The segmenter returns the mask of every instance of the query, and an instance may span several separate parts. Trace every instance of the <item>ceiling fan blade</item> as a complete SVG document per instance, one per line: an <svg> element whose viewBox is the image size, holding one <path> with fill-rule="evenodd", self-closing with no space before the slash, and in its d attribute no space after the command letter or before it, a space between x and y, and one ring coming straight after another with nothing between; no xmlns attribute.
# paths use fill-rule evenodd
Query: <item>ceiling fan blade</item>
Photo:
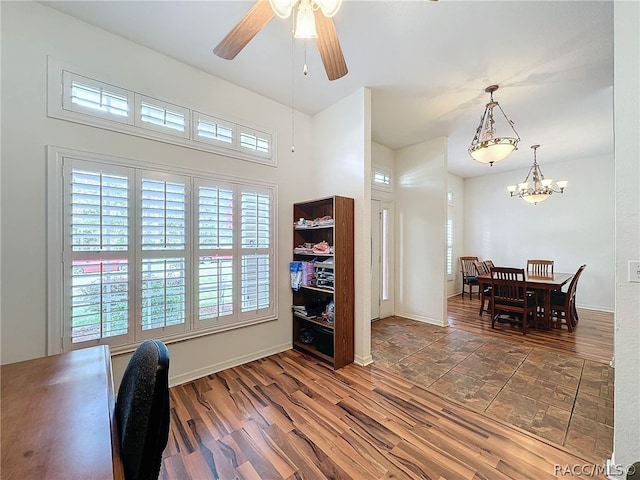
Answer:
<svg viewBox="0 0 640 480"><path fill-rule="evenodd" d="M348 72L347 67L339 41L333 20L332 18L326 17L317 9L315 15L316 28L318 36L316 39L316 45L318 49L329 80L335 80L345 76Z"/></svg>
<svg viewBox="0 0 640 480"><path fill-rule="evenodd" d="M229 60L233 59L266 24L272 19L275 14L270 5L269 0L258 0L236 25L222 40L213 51L219 57Z"/></svg>

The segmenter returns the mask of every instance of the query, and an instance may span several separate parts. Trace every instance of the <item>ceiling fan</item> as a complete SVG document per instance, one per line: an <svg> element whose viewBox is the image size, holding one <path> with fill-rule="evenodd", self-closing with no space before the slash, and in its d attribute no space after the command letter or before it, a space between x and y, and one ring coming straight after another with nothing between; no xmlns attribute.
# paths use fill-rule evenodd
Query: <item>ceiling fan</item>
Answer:
<svg viewBox="0 0 640 480"><path fill-rule="evenodd" d="M251 8L215 48L213 52L219 57L229 60L233 59L266 24L276 15L281 18L288 18L298 2L295 33L295 38L314 38L329 80L336 80L346 75L348 71L332 17L336 14L343 0L258 0Z"/></svg>

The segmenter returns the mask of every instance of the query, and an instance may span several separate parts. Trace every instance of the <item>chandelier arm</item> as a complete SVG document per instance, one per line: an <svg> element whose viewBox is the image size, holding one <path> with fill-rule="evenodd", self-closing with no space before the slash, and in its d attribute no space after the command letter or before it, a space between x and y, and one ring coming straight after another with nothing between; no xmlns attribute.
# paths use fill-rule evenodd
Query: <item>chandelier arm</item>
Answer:
<svg viewBox="0 0 640 480"><path fill-rule="evenodd" d="M518 141L520 141L520 137L514 126L514 122L509 119L506 114L502 108L499 103L496 103L502 114L516 135Z"/></svg>
<svg viewBox="0 0 640 480"><path fill-rule="evenodd" d="M480 142L480 135L484 129L485 122L487 121L487 116L489 109L489 104L487 104L487 106L481 116L480 122L478 127L476 131L472 142L471 145L472 146Z"/></svg>

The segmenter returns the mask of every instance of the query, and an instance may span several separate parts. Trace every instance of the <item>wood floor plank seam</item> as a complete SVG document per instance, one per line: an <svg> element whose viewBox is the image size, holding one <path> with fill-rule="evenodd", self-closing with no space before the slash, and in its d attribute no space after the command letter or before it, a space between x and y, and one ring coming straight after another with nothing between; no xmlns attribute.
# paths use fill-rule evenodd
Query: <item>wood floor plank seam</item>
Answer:
<svg viewBox="0 0 640 480"><path fill-rule="evenodd" d="M301 352L286 351L171 388L171 436L162 460L161 480L205 480L211 478L225 480L370 480L479 479L496 480L513 478L536 479L556 478L554 465L579 465L601 462L596 456L556 443L485 411L500 406L497 395L523 393L548 403L552 416L567 411L572 414L563 438L579 445L576 435L590 425L586 416L570 431L579 398L581 415L598 415L600 421L609 421L613 375L608 363L612 350L612 316L580 311L581 320L575 336L562 331L521 333L487 330L487 320L477 317L479 303L450 298L448 329L399 318L394 323L371 325L389 337L397 336L392 346L410 354L393 357L408 367L417 361L439 360L448 369L461 399L477 390L489 400L480 412L455 399L423 386L415 375L402 376L403 371L377 367L378 360L366 368L353 364L337 370ZM442 370L416 371L427 380ZM386 345L372 338L372 353ZM598 440L594 438L580 448L597 447ZM608 430L596 433L606 441ZM558 422L563 417L549 417L549 421ZM541 415L534 409L526 415Z"/></svg>

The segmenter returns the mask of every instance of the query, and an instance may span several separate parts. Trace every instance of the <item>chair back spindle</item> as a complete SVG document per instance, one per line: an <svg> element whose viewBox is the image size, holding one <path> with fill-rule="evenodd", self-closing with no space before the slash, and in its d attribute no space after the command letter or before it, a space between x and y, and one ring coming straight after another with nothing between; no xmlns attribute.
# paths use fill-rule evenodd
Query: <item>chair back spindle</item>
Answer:
<svg viewBox="0 0 640 480"><path fill-rule="evenodd" d="M462 281L462 296L464 299L465 286L468 286L469 294L469 298L472 299L473 290L473 286L476 286L478 290L478 295L480 298L480 286L477 277L477 272L474 263L478 261L478 256L462 256L460 258Z"/></svg>
<svg viewBox="0 0 640 480"><path fill-rule="evenodd" d="M553 276L554 272L554 260L548 260L528 259L527 262L527 272L529 275L540 276Z"/></svg>
<svg viewBox="0 0 640 480"><path fill-rule="evenodd" d="M525 273L524 269L505 267L493 267L491 270L491 279L492 299L491 303L492 319L492 328L495 328L495 323L497 319L503 315L516 315L522 318L522 328L523 334L526 334L528 324L530 317L534 317L537 307L534 294L527 291L526 286Z"/></svg>

